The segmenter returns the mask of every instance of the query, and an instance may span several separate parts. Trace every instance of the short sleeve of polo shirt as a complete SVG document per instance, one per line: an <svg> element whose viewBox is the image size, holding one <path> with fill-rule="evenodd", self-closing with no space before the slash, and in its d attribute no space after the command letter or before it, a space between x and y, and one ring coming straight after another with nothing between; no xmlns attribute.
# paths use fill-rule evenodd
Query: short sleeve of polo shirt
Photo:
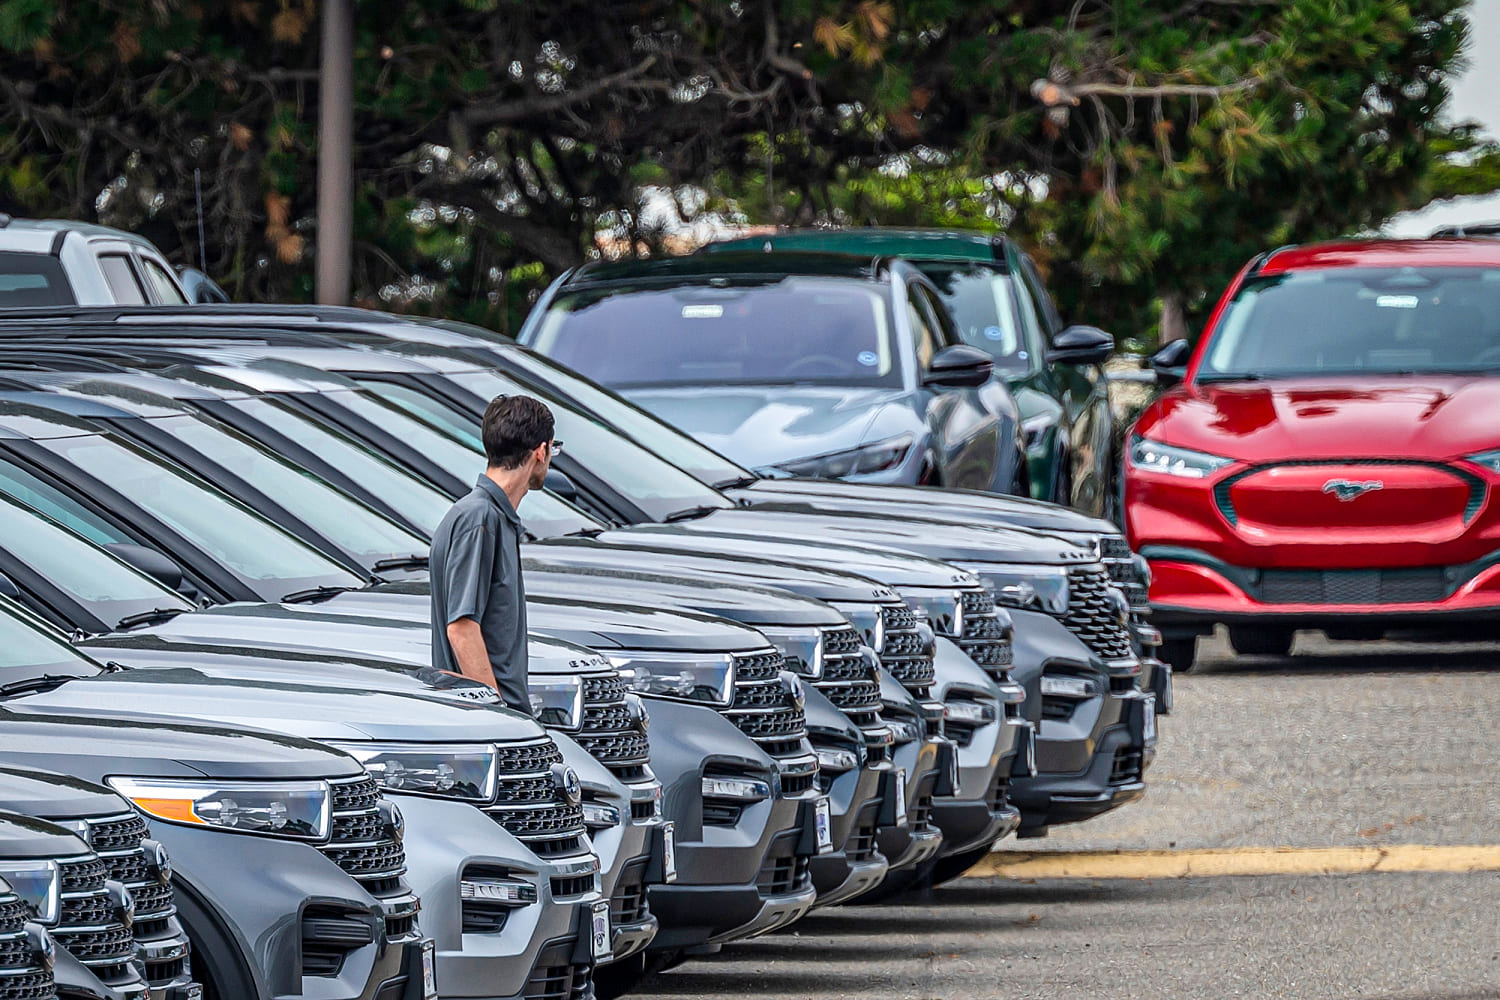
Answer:
<svg viewBox="0 0 1500 1000"><path fill-rule="evenodd" d="M496 546L498 542L489 526L481 523L472 525L454 534L447 551L447 562L444 568L446 625L465 618L481 621L491 589Z"/></svg>

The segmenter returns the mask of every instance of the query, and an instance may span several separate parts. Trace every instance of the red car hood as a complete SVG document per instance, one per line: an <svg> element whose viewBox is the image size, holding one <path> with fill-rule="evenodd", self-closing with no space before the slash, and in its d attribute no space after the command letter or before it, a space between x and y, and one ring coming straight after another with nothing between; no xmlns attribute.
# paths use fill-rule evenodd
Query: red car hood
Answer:
<svg viewBox="0 0 1500 1000"><path fill-rule="evenodd" d="M1300 379L1178 387L1152 403L1141 415L1135 432L1163 443L1251 462L1291 459L1329 459L1375 457L1443 460L1500 448L1500 377L1431 375Z"/></svg>

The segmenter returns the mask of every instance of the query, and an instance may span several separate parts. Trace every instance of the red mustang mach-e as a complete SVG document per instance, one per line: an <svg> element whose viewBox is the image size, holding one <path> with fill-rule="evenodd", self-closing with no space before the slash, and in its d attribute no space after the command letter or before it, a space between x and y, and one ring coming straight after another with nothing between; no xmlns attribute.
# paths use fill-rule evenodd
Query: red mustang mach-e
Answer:
<svg viewBox="0 0 1500 1000"><path fill-rule="evenodd" d="M1151 360L1166 391L1142 412L1130 435L1124 467L1124 514L1128 540L1150 563L1154 620L1167 638L1162 655L1181 671L1192 666L1196 638L1223 622L1240 653L1286 654L1295 629L1321 629L1331 638L1368 638L1408 631L1435 638L1468 639L1500 635L1500 503L1491 498L1500 481L1500 241L1450 239L1352 242L1284 248L1258 256L1231 282L1195 349L1182 340L1166 345Z"/></svg>

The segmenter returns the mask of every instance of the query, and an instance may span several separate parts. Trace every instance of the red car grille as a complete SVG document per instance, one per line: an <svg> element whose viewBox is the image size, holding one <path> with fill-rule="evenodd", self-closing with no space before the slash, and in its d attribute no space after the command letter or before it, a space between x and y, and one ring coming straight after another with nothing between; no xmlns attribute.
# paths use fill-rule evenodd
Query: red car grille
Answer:
<svg viewBox="0 0 1500 1000"><path fill-rule="evenodd" d="M1260 572L1259 599L1266 604L1362 605L1431 603L1445 600L1450 589L1442 567L1406 569L1340 570L1264 570Z"/></svg>
<svg viewBox="0 0 1500 1000"><path fill-rule="evenodd" d="M1242 528L1257 528L1290 534L1348 531L1352 535L1371 530L1399 528L1433 541L1459 533L1484 505L1485 483L1466 471L1435 463L1359 459L1342 462L1324 460L1281 463L1253 468L1223 480L1214 487L1214 503L1229 524Z"/></svg>

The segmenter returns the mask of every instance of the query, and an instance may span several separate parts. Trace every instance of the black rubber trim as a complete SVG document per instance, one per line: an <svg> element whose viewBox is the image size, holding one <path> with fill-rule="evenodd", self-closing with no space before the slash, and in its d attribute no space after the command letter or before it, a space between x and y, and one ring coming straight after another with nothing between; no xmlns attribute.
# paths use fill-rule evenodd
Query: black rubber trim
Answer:
<svg viewBox="0 0 1500 1000"><path fill-rule="evenodd" d="M63 246L69 234L69 230L64 229L57 232L51 242L49 249L49 254L54 257L59 257Z"/></svg>

